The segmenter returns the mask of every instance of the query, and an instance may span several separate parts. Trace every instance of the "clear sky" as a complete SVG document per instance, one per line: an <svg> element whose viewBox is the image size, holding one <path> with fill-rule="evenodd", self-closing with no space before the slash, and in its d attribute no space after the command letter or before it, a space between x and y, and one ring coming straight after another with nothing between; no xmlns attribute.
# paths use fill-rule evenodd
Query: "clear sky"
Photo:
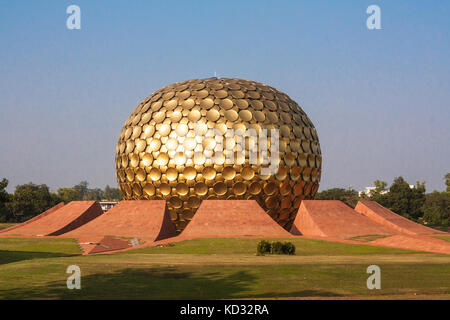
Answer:
<svg viewBox="0 0 450 320"><path fill-rule="evenodd" d="M54 190L61 186L70 186L87 179L92 187L115 186L114 157L117 139L122 126L139 101L159 88L174 82L212 76L216 69L218 77L236 77L263 82L283 91L300 104L316 126L324 158L321 189L352 186L360 190L379 178L391 183L394 177L401 175L411 183L425 179L428 191L444 189L443 177L450 167L450 1L244 1L110 1L102 0L44 1L0 0L0 176L10 179L10 192L16 185L29 182L46 183ZM381 7L381 30L368 30L366 7L375 3ZM81 7L81 30L68 30L66 9L71 3Z"/></svg>

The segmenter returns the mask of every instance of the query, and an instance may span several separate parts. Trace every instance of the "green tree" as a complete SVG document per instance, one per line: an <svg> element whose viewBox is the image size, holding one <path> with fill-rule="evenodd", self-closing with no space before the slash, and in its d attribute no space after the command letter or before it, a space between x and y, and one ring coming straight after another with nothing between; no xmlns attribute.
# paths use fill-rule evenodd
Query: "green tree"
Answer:
<svg viewBox="0 0 450 320"><path fill-rule="evenodd" d="M59 198L50 192L46 184L37 185L30 182L30 183L17 186L14 193L11 198L11 201L7 202L7 207L10 211L12 215L9 222L21 222L29 219L45 211L59 202Z"/></svg>
<svg viewBox="0 0 450 320"><path fill-rule="evenodd" d="M66 203L73 201L77 201L82 200L82 199L78 191L73 187L71 188L58 188L57 193L58 196L61 200L62 201Z"/></svg>
<svg viewBox="0 0 450 320"><path fill-rule="evenodd" d="M445 178L446 190L448 192L450 192L450 173L448 173L446 174L444 180Z"/></svg>
<svg viewBox="0 0 450 320"><path fill-rule="evenodd" d="M9 181L5 178L3 178L0 182L0 222L5 222L9 221L11 215L7 207L7 204L10 200L10 196L7 192L6 189L8 185Z"/></svg>
<svg viewBox="0 0 450 320"><path fill-rule="evenodd" d="M375 192L371 198L373 200L388 208L394 212L401 215L414 220L417 220L423 216L423 205L425 201L425 182L417 182L416 186L413 188L405 181L403 177L397 177L389 188L389 192L383 194Z"/></svg>
<svg viewBox="0 0 450 320"><path fill-rule="evenodd" d="M103 190L98 188L94 188L96 189L87 189L86 194L85 192L84 200L90 200L101 201L103 198Z"/></svg>
<svg viewBox="0 0 450 320"><path fill-rule="evenodd" d="M333 188L329 189L319 192L315 195L315 199L318 200L338 200L342 201L351 207L355 207L359 199L358 194L355 190L350 187L350 188L346 189L342 188Z"/></svg>
<svg viewBox="0 0 450 320"><path fill-rule="evenodd" d="M118 188L112 188L108 185L106 185L103 195L104 198L103 199L112 201L115 200L117 201L122 199L122 197Z"/></svg>
<svg viewBox="0 0 450 320"><path fill-rule="evenodd" d="M450 192L443 192L433 191L435 192L426 195L426 200L423 206L424 215L423 218L424 223L434 225L448 226L450 213Z"/></svg>
<svg viewBox="0 0 450 320"><path fill-rule="evenodd" d="M81 182L73 187L78 193L79 195L79 200L87 200L86 198L88 190L88 182L86 181L81 181Z"/></svg>

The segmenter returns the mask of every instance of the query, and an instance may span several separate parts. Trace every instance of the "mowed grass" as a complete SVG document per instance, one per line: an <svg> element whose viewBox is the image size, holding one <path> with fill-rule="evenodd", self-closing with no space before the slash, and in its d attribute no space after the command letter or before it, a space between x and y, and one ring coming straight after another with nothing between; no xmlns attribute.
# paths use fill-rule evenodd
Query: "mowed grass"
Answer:
<svg viewBox="0 0 450 320"><path fill-rule="evenodd" d="M75 239L49 238L0 238L0 265L18 261L43 258L58 257L77 255L81 254L81 251Z"/></svg>
<svg viewBox="0 0 450 320"><path fill-rule="evenodd" d="M17 225L17 223L0 223L0 230L12 227L13 226Z"/></svg>
<svg viewBox="0 0 450 320"><path fill-rule="evenodd" d="M0 238L0 261L5 252L24 258L0 264L0 299L218 299L298 299L321 298L343 299L366 298L450 298L450 256L419 253L410 251L305 239L281 239L296 244L296 256L255 256L257 239L200 239L181 242L169 247L154 247L107 255L81 256L76 241L69 239L34 239ZM370 264L380 265L382 274L382 290L369 290L366 286L367 275L366 270ZM66 286L66 270L69 265L78 265L81 269L81 290L69 290ZM32 257L22 255L30 252L36 254Z"/></svg>
<svg viewBox="0 0 450 320"><path fill-rule="evenodd" d="M166 246L150 247L128 251L121 254L140 254L144 253L149 254L219 254L223 255L234 254L255 254L257 243L264 239L254 239L246 238L234 239L213 238L209 239L197 239L173 243L172 246ZM265 239L271 241L288 241L292 243L296 246L296 255L349 255L388 254L411 254L413 251L406 250L362 245L348 244L301 238L294 238L284 239Z"/></svg>
<svg viewBox="0 0 450 320"><path fill-rule="evenodd" d="M437 236L435 237L442 240L449 241L450 243L450 235L445 235L443 236Z"/></svg>

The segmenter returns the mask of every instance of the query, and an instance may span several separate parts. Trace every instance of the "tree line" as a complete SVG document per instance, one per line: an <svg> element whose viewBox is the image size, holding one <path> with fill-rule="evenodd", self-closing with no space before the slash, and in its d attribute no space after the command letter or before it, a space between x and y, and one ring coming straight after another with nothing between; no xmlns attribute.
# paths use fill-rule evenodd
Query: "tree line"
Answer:
<svg viewBox="0 0 450 320"><path fill-rule="evenodd" d="M92 189L88 188L88 182L84 181L70 188L58 188L56 193L50 191L49 187L45 184L37 185L31 182L23 185L18 185L15 189L14 193L10 194L6 191L9 181L4 177L0 182L0 222L23 222L39 214L61 202L67 203L71 201L94 200L99 201L103 200L118 201L122 199L120 192L117 188L113 188L107 185L104 189L96 188Z"/></svg>
<svg viewBox="0 0 450 320"><path fill-rule="evenodd" d="M316 194L315 199L320 200L341 200L351 207L354 208L359 200L370 200L375 201L394 212L416 222L431 226L441 226L445 228L449 227L450 205L450 173L447 173L444 178L446 187L444 192L434 191L430 193L426 193L425 182L417 182L413 189L402 177L395 178L389 189L386 181L376 180L374 183L374 189L368 194L364 193L360 194L355 190L351 188L346 189L342 188L334 188L322 191Z"/></svg>

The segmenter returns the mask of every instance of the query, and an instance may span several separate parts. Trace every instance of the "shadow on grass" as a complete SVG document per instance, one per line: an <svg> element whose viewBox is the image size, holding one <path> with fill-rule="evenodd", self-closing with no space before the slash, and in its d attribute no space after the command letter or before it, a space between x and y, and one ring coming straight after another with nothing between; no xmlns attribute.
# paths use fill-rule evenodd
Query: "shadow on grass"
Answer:
<svg viewBox="0 0 450 320"><path fill-rule="evenodd" d="M169 299L218 299L251 298L294 297L309 296L337 296L334 293L310 290L284 293L280 294L275 292L253 295L250 290L257 278L245 271L234 272L230 274L214 273L199 274L194 272L186 272L176 267L154 267L147 269L123 269L113 273L86 275L81 277L81 290L69 290L66 286L66 280L55 281L37 286L36 285L6 290L0 290L0 299L160 299L164 300Z"/></svg>
<svg viewBox="0 0 450 320"><path fill-rule="evenodd" d="M37 259L51 258L62 257L66 257L73 256L73 254L69 254L49 252L43 252L21 251L16 251L0 250L0 265L26 260Z"/></svg>

